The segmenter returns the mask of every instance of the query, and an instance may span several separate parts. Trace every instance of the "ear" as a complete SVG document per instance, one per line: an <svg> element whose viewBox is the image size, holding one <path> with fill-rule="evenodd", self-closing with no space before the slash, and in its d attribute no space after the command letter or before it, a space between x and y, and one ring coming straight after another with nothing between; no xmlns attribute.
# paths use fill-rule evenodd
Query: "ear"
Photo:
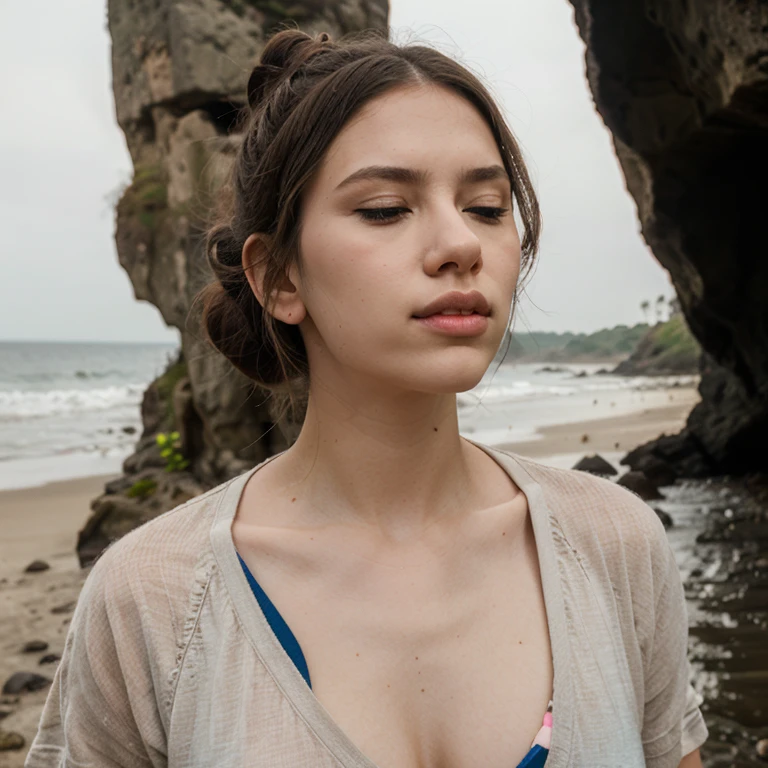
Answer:
<svg viewBox="0 0 768 768"><path fill-rule="evenodd" d="M263 285L266 262L268 258L270 242L268 236L260 233L256 233L249 235L242 249L242 265L251 289L261 306L265 308L267 302L263 292ZM270 302L270 312L277 319L288 324L299 324L307 315L306 308L297 287L291 279L297 277L297 270L290 268L290 278L287 274L273 292L273 302Z"/></svg>

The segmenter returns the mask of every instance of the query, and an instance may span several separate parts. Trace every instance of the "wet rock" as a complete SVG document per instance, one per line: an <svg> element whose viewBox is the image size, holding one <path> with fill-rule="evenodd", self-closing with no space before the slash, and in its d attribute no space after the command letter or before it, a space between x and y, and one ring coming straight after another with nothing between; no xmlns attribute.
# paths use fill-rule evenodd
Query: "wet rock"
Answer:
<svg viewBox="0 0 768 768"><path fill-rule="evenodd" d="M650 482L658 487L672 486L678 478L677 472L671 464L650 452L644 452L644 446L627 454L621 461L621 465L627 465L634 471L642 472Z"/></svg>
<svg viewBox="0 0 768 768"><path fill-rule="evenodd" d="M61 656L58 654L53 653L44 655L39 661L39 664L42 665L57 663L61 660Z"/></svg>
<svg viewBox="0 0 768 768"><path fill-rule="evenodd" d="M684 430L680 434L671 436L664 435L653 442L639 447L628 454L620 461L633 469L642 471L654 482L660 486L671 485L678 477L693 478L701 478L711 476L714 471L714 466L703 454L700 445L690 432Z"/></svg>
<svg viewBox="0 0 768 768"><path fill-rule="evenodd" d="M127 426L122 427L122 432L126 434L131 435L136 434L137 430L134 426L129 425Z"/></svg>
<svg viewBox="0 0 768 768"><path fill-rule="evenodd" d="M50 565L46 562L42 560L33 560L25 569L25 573L30 573L41 572L49 569Z"/></svg>
<svg viewBox="0 0 768 768"><path fill-rule="evenodd" d="M14 732L9 732L0 730L0 751L8 751L22 749L25 745L25 739L21 734Z"/></svg>
<svg viewBox="0 0 768 768"><path fill-rule="evenodd" d="M663 496L656 485L650 481L644 473L639 471L629 471L618 480L618 484L634 492L644 500L655 500L663 498Z"/></svg>
<svg viewBox="0 0 768 768"><path fill-rule="evenodd" d="M39 640L28 641L23 647L22 650L23 653L28 653L41 652L47 650L49 646L47 642Z"/></svg>
<svg viewBox="0 0 768 768"><path fill-rule="evenodd" d="M757 742L756 747L756 753L761 759L768 760L768 739L762 739Z"/></svg>
<svg viewBox="0 0 768 768"><path fill-rule="evenodd" d="M611 464L598 454L593 454L582 458L572 469L588 472L592 474L604 476L612 476L618 474L617 470Z"/></svg>
<svg viewBox="0 0 768 768"><path fill-rule="evenodd" d="M2 689L2 694L15 694L25 692L31 692L40 690L51 684L52 680L48 678L35 673L25 672L16 672L6 681Z"/></svg>
<svg viewBox="0 0 768 768"><path fill-rule="evenodd" d="M669 529L673 527L673 521L670 515L666 512L660 509L654 509L655 513L662 523L665 529Z"/></svg>

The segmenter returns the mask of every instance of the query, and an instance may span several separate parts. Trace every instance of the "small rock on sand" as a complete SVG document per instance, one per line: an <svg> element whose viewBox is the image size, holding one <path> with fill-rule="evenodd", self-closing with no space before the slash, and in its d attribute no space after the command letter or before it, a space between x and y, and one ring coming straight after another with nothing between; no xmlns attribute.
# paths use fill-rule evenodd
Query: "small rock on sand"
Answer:
<svg viewBox="0 0 768 768"><path fill-rule="evenodd" d="M55 663L59 662L61 660L61 656L58 654L53 653L44 655L39 661L39 664L42 665L48 664Z"/></svg>
<svg viewBox="0 0 768 768"><path fill-rule="evenodd" d="M2 689L2 694L13 694L40 690L51 684L53 680L35 673L25 672L16 672L6 681Z"/></svg>
<svg viewBox="0 0 768 768"><path fill-rule="evenodd" d="M582 458L572 469L588 472L597 475L610 476L618 474L617 470L607 461L598 454L593 454Z"/></svg>
<svg viewBox="0 0 768 768"><path fill-rule="evenodd" d="M47 650L49 646L47 642L40 640L33 640L28 642L23 646L22 651L24 653L28 653L41 652Z"/></svg>
<svg viewBox="0 0 768 768"><path fill-rule="evenodd" d="M25 746L25 740L23 736L15 732L9 732L0 730L0 751L7 751L20 749Z"/></svg>
<svg viewBox="0 0 768 768"><path fill-rule="evenodd" d="M73 611L76 605L76 601L69 601L69 602L53 607L50 611L50 613L55 614L61 614L68 613Z"/></svg>
<svg viewBox="0 0 768 768"><path fill-rule="evenodd" d="M49 569L50 565L46 562L42 560L33 560L25 569L25 573L31 573L44 571Z"/></svg>

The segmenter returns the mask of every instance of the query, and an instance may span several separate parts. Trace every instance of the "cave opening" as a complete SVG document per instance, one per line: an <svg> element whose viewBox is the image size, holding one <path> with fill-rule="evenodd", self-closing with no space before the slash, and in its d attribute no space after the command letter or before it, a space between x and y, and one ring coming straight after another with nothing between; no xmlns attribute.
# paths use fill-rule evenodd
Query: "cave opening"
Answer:
<svg viewBox="0 0 768 768"><path fill-rule="evenodd" d="M219 135L229 135L236 132L241 115L241 112L244 105L230 100L219 99L206 101L198 106L199 109L207 114Z"/></svg>

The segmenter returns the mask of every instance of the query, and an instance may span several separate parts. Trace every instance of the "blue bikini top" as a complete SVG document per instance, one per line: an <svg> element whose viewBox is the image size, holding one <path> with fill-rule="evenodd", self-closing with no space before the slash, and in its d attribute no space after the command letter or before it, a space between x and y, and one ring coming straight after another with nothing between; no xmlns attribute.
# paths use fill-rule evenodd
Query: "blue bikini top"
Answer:
<svg viewBox="0 0 768 768"><path fill-rule="evenodd" d="M300 646L293 633L277 609L266 594L238 553L238 558L253 593L274 634L310 688L312 687L307 664ZM534 745L524 758L517 768L543 768L547 758L549 750L540 745Z"/></svg>

